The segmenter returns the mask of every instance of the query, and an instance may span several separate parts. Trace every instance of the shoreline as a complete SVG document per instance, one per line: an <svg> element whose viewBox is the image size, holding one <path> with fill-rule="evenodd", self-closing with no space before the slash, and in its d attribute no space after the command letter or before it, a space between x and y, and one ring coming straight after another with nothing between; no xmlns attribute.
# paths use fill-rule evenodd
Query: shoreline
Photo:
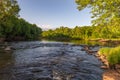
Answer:
<svg viewBox="0 0 120 80"><path fill-rule="evenodd" d="M120 80L120 64L117 64L117 68L115 69L110 69L105 63L107 62L102 62L106 60L101 59L101 57L102 56L98 55L99 50L97 51L95 51L89 48L92 46L87 46L89 45L85 46L84 46L82 50L87 51L85 52L89 54L87 55L91 55L94 56L102 63L101 68L101 70L102 68L104 72L103 73L103 80Z"/></svg>

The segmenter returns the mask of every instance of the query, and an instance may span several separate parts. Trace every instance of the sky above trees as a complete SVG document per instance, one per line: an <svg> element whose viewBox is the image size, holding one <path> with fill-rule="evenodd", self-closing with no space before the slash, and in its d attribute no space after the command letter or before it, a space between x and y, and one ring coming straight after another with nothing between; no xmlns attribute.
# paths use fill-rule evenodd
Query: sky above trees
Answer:
<svg viewBox="0 0 120 80"><path fill-rule="evenodd" d="M34 23L38 25L38 26L43 28L44 29L53 29L57 27L64 26L66 26L72 28L76 26L80 26L91 25L91 18L90 9L85 9L81 11L78 11L77 6L75 2L75 0L18 0L19 5L21 9L20 13L20 17L24 18L25 19L31 23Z"/></svg>

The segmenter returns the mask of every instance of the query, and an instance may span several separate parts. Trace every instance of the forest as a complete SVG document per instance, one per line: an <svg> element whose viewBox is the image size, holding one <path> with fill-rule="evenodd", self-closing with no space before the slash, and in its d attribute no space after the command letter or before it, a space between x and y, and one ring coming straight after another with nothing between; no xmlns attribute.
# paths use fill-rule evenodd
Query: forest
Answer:
<svg viewBox="0 0 120 80"><path fill-rule="evenodd" d="M81 26L83 27L79 26L76 26L76 27L72 29L72 28L65 27L61 26L63 27L57 28L54 30L43 31L42 36L44 38L49 39L62 40L60 39L65 40L84 40L99 39L119 39L120 37L120 27L116 26L112 27L114 26Z"/></svg>
<svg viewBox="0 0 120 80"><path fill-rule="evenodd" d="M9 41L20 40L18 41L23 40L34 40L39 38L41 34L42 30L42 29L37 26L36 24L32 24L28 22L22 18L20 18L19 13L20 9L18 4L16 0L10 1L12 0L1 0L0 3L0 41L5 41L3 40Z"/></svg>

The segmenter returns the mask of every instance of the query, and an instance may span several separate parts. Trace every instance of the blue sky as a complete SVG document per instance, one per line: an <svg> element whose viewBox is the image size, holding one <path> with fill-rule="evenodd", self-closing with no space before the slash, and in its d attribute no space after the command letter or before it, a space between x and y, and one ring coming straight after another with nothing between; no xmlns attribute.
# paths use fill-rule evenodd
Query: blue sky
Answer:
<svg viewBox="0 0 120 80"><path fill-rule="evenodd" d="M20 14L21 17L28 21L28 22L37 24L38 26L43 28L43 29L47 28L51 29L62 26L73 28L73 27L78 26L90 25L91 23L91 16L90 18L91 14L89 13L90 11L90 9L87 9L80 11L77 10L77 6L75 2L75 0L18 0L18 3L21 9Z"/></svg>

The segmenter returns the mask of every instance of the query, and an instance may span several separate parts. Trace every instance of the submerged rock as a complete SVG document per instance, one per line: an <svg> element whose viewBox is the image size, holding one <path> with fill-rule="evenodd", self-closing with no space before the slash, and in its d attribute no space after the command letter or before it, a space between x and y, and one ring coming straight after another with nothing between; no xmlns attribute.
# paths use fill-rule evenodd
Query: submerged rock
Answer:
<svg viewBox="0 0 120 80"><path fill-rule="evenodd" d="M7 51L11 51L13 49L9 46L7 46L7 48L6 46L4 50Z"/></svg>

